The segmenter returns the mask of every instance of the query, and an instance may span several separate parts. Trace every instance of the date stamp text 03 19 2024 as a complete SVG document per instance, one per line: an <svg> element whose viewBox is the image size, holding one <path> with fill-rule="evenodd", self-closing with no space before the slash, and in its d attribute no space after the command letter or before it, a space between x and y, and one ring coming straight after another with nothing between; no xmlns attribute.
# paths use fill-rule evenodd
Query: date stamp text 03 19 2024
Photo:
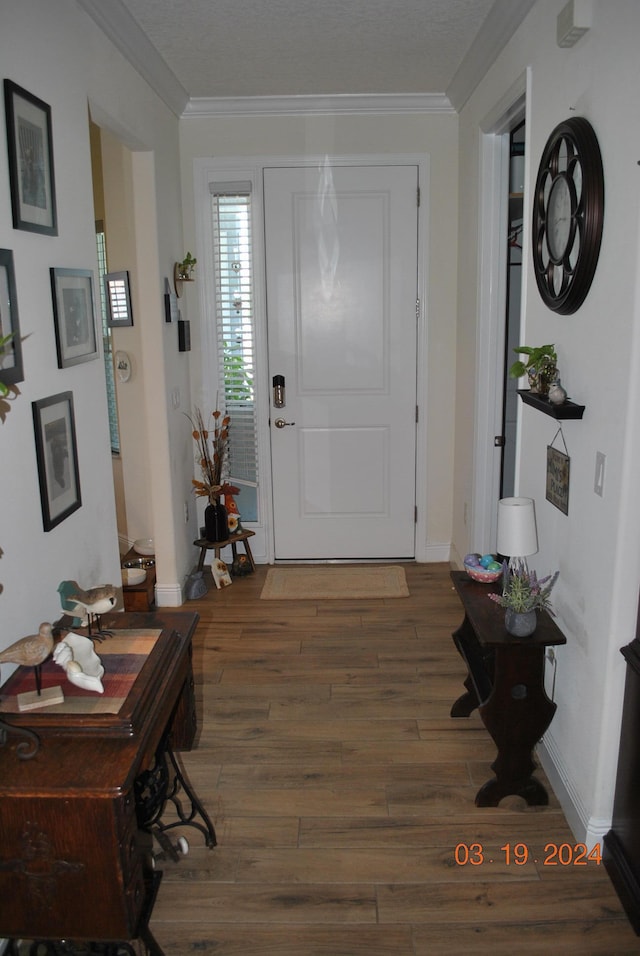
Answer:
<svg viewBox="0 0 640 956"><path fill-rule="evenodd" d="M455 863L460 866L479 866L496 862L508 865L524 866L530 861L547 866L586 866L592 864L601 865L601 850L598 843L590 851L585 844L580 843L573 845L566 843L547 843L542 854L536 855L526 843L506 843L498 849L503 857L495 859L486 852L483 844L479 843L460 843L456 845L454 852Z"/></svg>

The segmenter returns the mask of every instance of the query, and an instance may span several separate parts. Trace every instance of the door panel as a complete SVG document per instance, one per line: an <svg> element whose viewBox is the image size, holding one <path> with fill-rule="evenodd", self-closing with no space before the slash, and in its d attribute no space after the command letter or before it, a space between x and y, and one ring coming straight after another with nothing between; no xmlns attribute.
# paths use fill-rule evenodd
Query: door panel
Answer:
<svg viewBox="0 0 640 956"><path fill-rule="evenodd" d="M267 300L270 376L285 375L286 407L271 410L275 553L277 559L412 557L414 552L416 352L417 223L417 167L331 167L265 169L265 217L267 264ZM290 423L278 429L275 424L278 418Z"/></svg>

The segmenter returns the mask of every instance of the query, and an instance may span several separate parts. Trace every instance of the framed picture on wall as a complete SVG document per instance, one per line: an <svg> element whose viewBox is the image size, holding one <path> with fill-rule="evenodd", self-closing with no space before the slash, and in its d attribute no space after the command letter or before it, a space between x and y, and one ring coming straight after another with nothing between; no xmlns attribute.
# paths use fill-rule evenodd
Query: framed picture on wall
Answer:
<svg viewBox="0 0 640 956"><path fill-rule="evenodd" d="M11 385L24 380L15 276L12 250L0 249L0 340L11 336L4 346L0 346L0 380L6 385Z"/></svg>
<svg viewBox="0 0 640 956"><path fill-rule="evenodd" d="M68 391L32 403L38 473L44 531L49 531L81 507L81 498L75 428L73 397L72 392Z"/></svg>
<svg viewBox="0 0 640 956"><path fill-rule="evenodd" d="M92 360L98 357L98 341L96 332L93 296L93 274L91 270L56 268L50 268L58 367L63 368Z"/></svg>
<svg viewBox="0 0 640 956"><path fill-rule="evenodd" d="M8 155L13 221L13 228L50 235L57 235L57 221L52 134L51 108L41 100L6 78L4 84Z"/></svg>
<svg viewBox="0 0 640 956"><path fill-rule="evenodd" d="M104 283L107 307L107 321L110 328L133 326L133 321L130 292L129 271L109 273L104 276Z"/></svg>

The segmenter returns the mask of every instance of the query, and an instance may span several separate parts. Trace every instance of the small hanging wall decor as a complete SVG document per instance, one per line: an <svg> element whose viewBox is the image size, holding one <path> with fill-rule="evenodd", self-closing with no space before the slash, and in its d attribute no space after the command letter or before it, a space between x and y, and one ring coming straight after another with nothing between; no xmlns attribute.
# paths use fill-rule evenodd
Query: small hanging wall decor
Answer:
<svg viewBox="0 0 640 956"><path fill-rule="evenodd" d="M566 515L568 515L570 475L570 458L561 428L559 428L551 443L547 448L546 499ZM559 434L561 438L565 449L564 453L553 446Z"/></svg>

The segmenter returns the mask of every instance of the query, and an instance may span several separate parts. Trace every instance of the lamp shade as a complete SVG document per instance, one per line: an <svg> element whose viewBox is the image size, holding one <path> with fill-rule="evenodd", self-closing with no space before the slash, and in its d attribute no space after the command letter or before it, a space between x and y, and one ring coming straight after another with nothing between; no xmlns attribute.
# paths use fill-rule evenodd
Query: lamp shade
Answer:
<svg viewBox="0 0 640 956"><path fill-rule="evenodd" d="M501 555L511 557L524 557L534 554L538 551L538 543L534 499L522 497L508 497L499 500L498 507L497 534L497 550Z"/></svg>

